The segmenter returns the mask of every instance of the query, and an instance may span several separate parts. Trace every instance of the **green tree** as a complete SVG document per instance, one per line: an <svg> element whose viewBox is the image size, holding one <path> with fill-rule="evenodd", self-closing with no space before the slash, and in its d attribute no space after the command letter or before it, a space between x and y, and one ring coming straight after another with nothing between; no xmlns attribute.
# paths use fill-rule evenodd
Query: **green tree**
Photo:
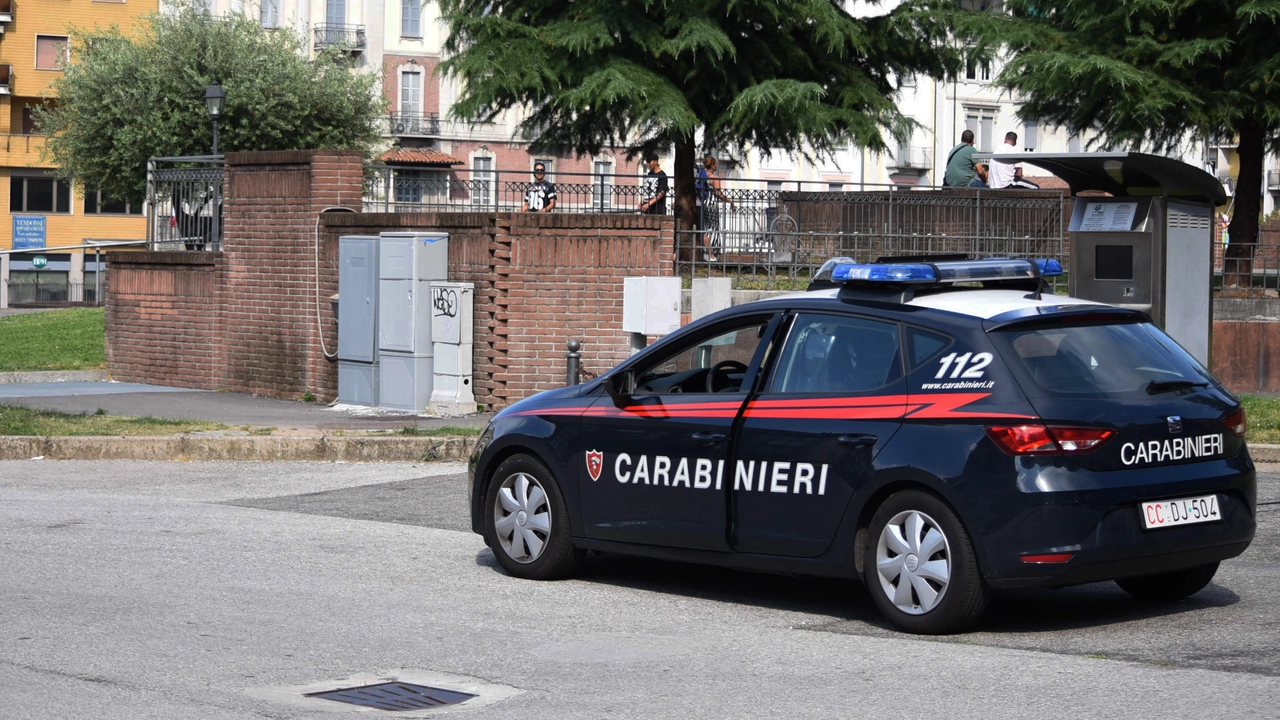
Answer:
<svg viewBox="0 0 1280 720"><path fill-rule="evenodd" d="M147 17L134 34L128 36L117 27L71 30L71 61L52 88L57 97L36 110L37 128L49 137L45 158L55 164L61 177L74 178L114 199L139 198L145 193L146 161L153 156L208 155L211 151L211 123L203 100L206 87L218 80L226 91L225 114L219 125L219 151L249 151L333 148L358 149L370 154L380 135L376 122L385 109L377 75L355 72L342 49L324 49L312 61L305 38L288 30L263 28L255 19L239 13L215 18L187 1L169 9Z"/></svg>
<svg viewBox="0 0 1280 720"><path fill-rule="evenodd" d="M606 146L625 147L631 154L674 147L675 210L684 228L695 218L694 165L698 132L707 148L755 148L764 152L805 152L822 156L851 143L877 151L887 150L889 137L905 138L915 124L899 112L896 99L899 78L915 74L946 78L963 67L962 50L949 37L956 4L942 0L911 0L878 17L855 18L845 11L840 0L502 0L441 0L442 13L450 29L442 71L462 81L463 89L452 113L463 120L486 123L510 108L524 108L528 115L519 128L535 149L593 155Z"/></svg>
<svg viewBox="0 0 1280 720"><path fill-rule="evenodd" d="M1258 236L1265 153L1280 147L1280 0L1010 0L1013 15L997 32L1009 44L1013 56L997 80L1024 101L1019 113L1024 119L1039 118L1070 129L1095 129L1104 143L1136 148L1172 149L1191 137L1238 139L1239 172L1228 252L1229 274L1248 273Z"/></svg>

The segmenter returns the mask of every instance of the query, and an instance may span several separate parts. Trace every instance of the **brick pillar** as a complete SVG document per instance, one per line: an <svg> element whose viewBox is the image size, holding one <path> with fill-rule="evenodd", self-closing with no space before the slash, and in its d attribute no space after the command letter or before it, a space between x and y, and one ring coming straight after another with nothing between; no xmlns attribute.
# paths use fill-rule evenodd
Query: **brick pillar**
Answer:
<svg viewBox="0 0 1280 720"><path fill-rule="evenodd" d="M325 355L336 353L336 320L329 298L338 291L337 244L316 234L320 213L337 207L359 212L362 201L362 157L358 151L317 150L227 154L218 308L218 333L222 346L220 375L225 389L296 398L309 391L324 402L335 398L337 390L336 363Z"/></svg>

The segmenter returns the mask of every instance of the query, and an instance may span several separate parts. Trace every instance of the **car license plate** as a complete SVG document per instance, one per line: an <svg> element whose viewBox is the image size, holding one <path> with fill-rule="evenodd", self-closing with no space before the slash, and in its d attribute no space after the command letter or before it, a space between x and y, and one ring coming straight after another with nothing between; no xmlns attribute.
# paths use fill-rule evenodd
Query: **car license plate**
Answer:
<svg viewBox="0 0 1280 720"><path fill-rule="evenodd" d="M1141 503L1141 508L1144 524L1146 529L1161 528L1221 520L1217 495Z"/></svg>

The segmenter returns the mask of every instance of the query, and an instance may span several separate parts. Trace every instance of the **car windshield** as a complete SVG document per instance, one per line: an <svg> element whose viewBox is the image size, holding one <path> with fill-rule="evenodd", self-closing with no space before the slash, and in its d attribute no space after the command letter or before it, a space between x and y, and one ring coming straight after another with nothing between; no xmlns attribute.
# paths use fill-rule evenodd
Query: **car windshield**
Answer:
<svg viewBox="0 0 1280 720"><path fill-rule="evenodd" d="M1029 395L1068 396L1108 396L1128 394L1148 395L1184 388L1217 384L1210 373L1162 331L1152 324L1129 323L1123 324L1058 326L996 332L991 334L1007 363L1020 368L1033 386L1023 387Z"/></svg>

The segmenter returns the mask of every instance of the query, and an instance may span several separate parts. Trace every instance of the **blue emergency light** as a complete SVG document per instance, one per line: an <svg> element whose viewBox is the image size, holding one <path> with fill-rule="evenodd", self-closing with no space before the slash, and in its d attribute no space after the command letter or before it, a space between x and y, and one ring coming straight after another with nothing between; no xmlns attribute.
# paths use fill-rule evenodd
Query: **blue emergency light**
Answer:
<svg viewBox="0 0 1280 720"><path fill-rule="evenodd" d="M839 258L831 269L831 281L838 282L940 283L954 283L1005 280L1030 280L1040 277L1060 276L1063 272L1060 262L1053 259L1010 259L964 260L914 263L900 262L882 264L853 262L846 258Z"/></svg>

